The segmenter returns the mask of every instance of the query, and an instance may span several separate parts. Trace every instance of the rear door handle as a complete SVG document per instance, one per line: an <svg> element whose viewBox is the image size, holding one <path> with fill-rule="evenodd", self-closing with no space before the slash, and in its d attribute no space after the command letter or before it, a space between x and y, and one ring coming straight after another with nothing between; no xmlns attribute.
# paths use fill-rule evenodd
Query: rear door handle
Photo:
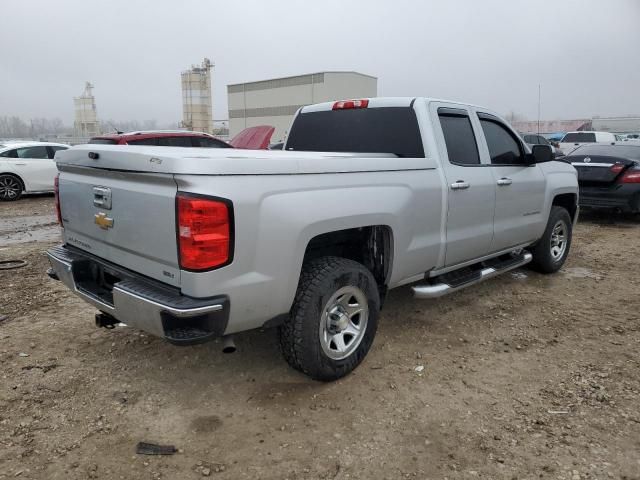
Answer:
<svg viewBox="0 0 640 480"><path fill-rule="evenodd" d="M497 181L497 185L502 186L507 186L512 184L512 179L505 177L503 177Z"/></svg>
<svg viewBox="0 0 640 480"><path fill-rule="evenodd" d="M459 190L468 189L470 186L471 185L467 182L460 180L452 184L451 185L451 189L454 190Z"/></svg>
<svg viewBox="0 0 640 480"><path fill-rule="evenodd" d="M28 164L25 162L13 162L14 165L19 166L24 166Z"/></svg>

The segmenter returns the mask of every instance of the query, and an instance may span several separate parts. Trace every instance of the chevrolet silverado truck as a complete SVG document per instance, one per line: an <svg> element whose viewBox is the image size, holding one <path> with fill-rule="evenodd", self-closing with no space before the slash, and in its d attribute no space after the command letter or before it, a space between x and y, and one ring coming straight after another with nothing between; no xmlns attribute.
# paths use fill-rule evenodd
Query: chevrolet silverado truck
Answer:
<svg viewBox="0 0 640 480"><path fill-rule="evenodd" d="M277 325L281 349L289 365L317 380L333 380L350 373L363 359L374 341L381 305L389 289L410 284L417 299L435 298L529 263L539 272L552 273L561 268L570 250L573 226L578 214L578 185L575 167L552 159L550 147L536 144L531 150L503 118L482 107L425 98L373 98L316 104L299 109L294 118L283 151L252 151L131 146L85 145L58 152L57 209L65 243L48 251L51 278L58 279L100 312L95 315L98 327L124 323L183 346L252 329Z"/></svg>

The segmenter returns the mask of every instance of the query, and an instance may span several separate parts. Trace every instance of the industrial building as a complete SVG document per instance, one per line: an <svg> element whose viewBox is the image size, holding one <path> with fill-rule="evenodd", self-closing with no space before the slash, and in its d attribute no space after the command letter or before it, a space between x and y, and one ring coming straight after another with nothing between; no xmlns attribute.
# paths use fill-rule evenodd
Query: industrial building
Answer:
<svg viewBox="0 0 640 480"><path fill-rule="evenodd" d="M511 123L514 128L521 132L537 132L545 134L558 132L579 131L604 131L618 133L636 133L640 132L640 116L627 116L625 117L594 117L591 119L585 119L541 121L512 121Z"/></svg>
<svg viewBox="0 0 640 480"><path fill-rule="evenodd" d="M573 119L571 120L552 120L530 121L514 121L510 122L513 127L520 132L525 133L535 133L548 134L560 132L591 130L591 121L588 119Z"/></svg>
<svg viewBox="0 0 640 480"><path fill-rule="evenodd" d="M272 141L282 141L288 130L294 114L301 106L332 100L373 97L377 96L377 78L355 72L322 72L310 74L230 85L227 86L229 115L229 135L232 137L247 127L262 125L272 125L275 129Z"/></svg>
<svg viewBox="0 0 640 480"><path fill-rule="evenodd" d="M90 82L86 82L84 91L80 97L74 97L74 134L76 137L87 138L98 135L100 131L96 108L95 99L92 93L93 86Z"/></svg>
<svg viewBox="0 0 640 480"><path fill-rule="evenodd" d="M200 66L193 66L188 70L181 73L183 108L183 119L182 126L190 130L213 134L212 94L211 93L211 73L212 65L209 59L205 58L203 62Z"/></svg>
<svg viewBox="0 0 640 480"><path fill-rule="evenodd" d="M592 121L592 126L593 130L621 133L640 133L640 117L636 116L629 116L627 117L594 117Z"/></svg>

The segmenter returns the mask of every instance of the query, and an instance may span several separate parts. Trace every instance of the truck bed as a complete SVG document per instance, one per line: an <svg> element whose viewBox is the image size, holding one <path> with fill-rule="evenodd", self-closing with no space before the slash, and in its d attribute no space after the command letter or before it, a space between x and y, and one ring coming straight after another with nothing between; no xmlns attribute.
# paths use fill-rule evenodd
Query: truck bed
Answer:
<svg viewBox="0 0 640 480"><path fill-rule="evenodd" d="M113 170L175 174L246 175L301 174L425 169L425 158L398 158L395 154L370 153L301 152L218 149L202 149L170 147L101 145L81 145L68 150L57 152L56 159L59 167L67 165ZM90 152L93 156L97 155L97 159L89 158ZM435 169L435 162L426 161L431 164Z"/></svg>

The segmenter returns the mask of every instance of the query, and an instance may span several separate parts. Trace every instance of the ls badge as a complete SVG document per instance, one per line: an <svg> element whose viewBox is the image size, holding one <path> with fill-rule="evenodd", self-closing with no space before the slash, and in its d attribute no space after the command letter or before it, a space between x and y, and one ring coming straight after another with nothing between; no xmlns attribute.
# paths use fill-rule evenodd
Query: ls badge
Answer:
<svg viewBox="0 0 640 480"><path fill-rule="evenodd" d="M114 223L114 220L106 215L106 213L102 212L99 213L94 215L94 223L104 230L106 230L113 227Z"/></svg>

